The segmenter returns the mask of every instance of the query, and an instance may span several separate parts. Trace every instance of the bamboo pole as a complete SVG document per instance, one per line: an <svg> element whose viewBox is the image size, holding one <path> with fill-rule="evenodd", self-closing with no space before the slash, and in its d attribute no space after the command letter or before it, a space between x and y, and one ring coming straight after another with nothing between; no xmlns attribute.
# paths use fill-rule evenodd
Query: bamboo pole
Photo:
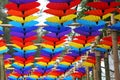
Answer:
<svg viewBox="0 0 120 80"><path fill-rule="evenodd" d="M101 80L101 55L100 51L95 51L96 61L96 63L94 69L94 80ZM95 41L95 45L99 44L100 38L100 36L97 36Z"/></svg>
<svg viewBox="0 0 120 80"><path fill-rule="evenodd" d="M113 29L112 34L112 45L113 43L112 49L114 60L114 64L115 76L115 80L120 80L119 66L119 61L118 52L118 48L117 41L118 43L117 38L117 31L114 31ZM111 23L114 24L115 23L114 14L111 16Z"/></svg>
<svg viewBox="0 0 120 80"><path fill-rule="evenodd" d="M90 80L89 73L89 67L86 67L86 69L87 77L86 75L87 79L85 80Z"/></svg>
<svg viewBox="0 0 120 80"><path fill-rule="evenodd" d="M109 65L109 60L108 53L106 53L104 54L104 58L105 70L106 80L110 80L110 76Z"/></svg>
<svg viewBox="0 0 120 80"><path fill-rule="evenodd" d="M3 55L0 55L0 80L6 80L5 72L4 65Z"/></svg>
<svg viewBox="0 0 120 80"><path fill-rule="evenodd" d="M97 76L96 65L93 67L93 74L94 80L97 80Z"/></svg>
<svg viewBox="0 0 120 80"><path fill-rule="evenodd" d="M96 71L97 80L102 80L101 77L101 53L98 51L95 52L96 56L96 70L97 72Z"/></svg>

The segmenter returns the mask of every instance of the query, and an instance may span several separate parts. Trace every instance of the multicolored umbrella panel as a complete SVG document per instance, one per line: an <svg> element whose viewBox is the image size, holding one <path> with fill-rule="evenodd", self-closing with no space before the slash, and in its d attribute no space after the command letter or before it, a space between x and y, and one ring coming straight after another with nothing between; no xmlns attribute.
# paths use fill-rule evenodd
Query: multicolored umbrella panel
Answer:
<svg viewBox="0 0 120 80"><path fill-rule="evenodd" d="M94 66L96 62L95 53L89 53L89 54L86 60L81 63L81 67L77 68L71 75L72 76L75 78L81 78L86 75L86 67L90 68L89 69L89 72L93 66Z"/></svg>
<svg viewBox="0 0 120 80"><path fill-rule="evenodd" d="M4 35L3 27L0 26L0 37L1 35L0 40L0 54L4 54L4 53L8 52L9 49L7 48L6 43L2 36ZM0 24L2 24L2 21L0 21Z"/></svg>
<svg viewBox="0 0 120 80"><path fill-rule="evenodd" d="M12 45L15 48L13 48L15 52L13 53L14 61L12 64L12 67L14 67L14 70L9 74L8 79L13 80L20 79L20 80L24 78L24 76L28 75L31 72L34 61L34 55L35 55L37 50L37 46L35 46L33 41L37 39L37 32L33 31L35 30L39 27L38 26L34 26L39 22L33 20L39 17L35 16L32 15L40 10L37 7L41 4L35 1L38 1L36 0L8 0L11 1L7 4L6 5L7 10L8 8L7 14L8 12L9 17L6 17L11 20L13 21L8 22L14 27L10 28L11 41Z"/></svg>
<svg viewBox="0 0 120 80"><path fill-rule="evenodd" d="M86 5L90 7L94 8L94 10L90 10L85 12L86 15L87 13L87 16L80 18L82 19L94 21L96 21L96 22L100 20L104 20L110 17L111 17L112 13L117 12L119 12L119 10L120 9L116 8L120 6L120 2L116 2L113 0L102 0L98 2L88 2Z"/></svg>
<svg viewBox="0 0 120 80"><path fill-rule="evenodd" d="M48 0L51 2L47 4L47 8L49 8L43 12L45 12L53 15L52 17L48 17L46 20L48 21L45 22L48 26L44 28L43 29L49 32L43 36L42 37L44 41L43 41L41 45L43 48L44 49L40 50L40 58L35 64L38 69L34 71L33 72L31 76L30 75L29 79L35 79L42 78L48 74L49 74L50 71L50 74L52 69L56 63L56 61L60 56L63 51L64 51L64 47L63 47L67 37L68 36L65 36L71 32L71 28L68 27L69 24L73 23L73 19L77 17L76 14L75 16L76 10L74 9L72 9L72 7L77 6L80 2L80 0L56 0L58 1L52 0ZM60 71L54 71L57 72L60 74L64 72L62 71L63 72ZM51 76L51 78L54 77L55 79L55 76ZM52 73L54 73L53 71ZM64 62L63 63L64 65ZM50 80L50 77L49 78Z"/></svg>

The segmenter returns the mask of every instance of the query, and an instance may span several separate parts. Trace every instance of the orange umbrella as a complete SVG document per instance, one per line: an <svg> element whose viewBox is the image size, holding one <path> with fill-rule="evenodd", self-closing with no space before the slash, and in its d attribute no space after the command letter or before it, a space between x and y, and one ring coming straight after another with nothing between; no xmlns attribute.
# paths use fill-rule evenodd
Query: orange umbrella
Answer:
<svg viewBox="0 0 120 80"><path fill-rule="evenodd" d="M6 46L5 42L1 41L3 42L0 41L0 47L5 46Z"/></svg>
<svg viewBox="0 0 120 80"><path fill-rule="evenodd" d="M89 10L91 11L86 11L85 14L91 15L102 16L103 15L102 10Z"/></svg>
<svg viewBox="0 0 120 80"><path fill-rule="evenodd" d="M23 43L16 40L12 40L11 42L21 47L23 47Z"/></svg>
<svg viewBox="0 0 120 80"><path fill-rule="evenodd" d="M21 11L14 10L10 9L12 10L8 10L7 14L16 16L23 17L23 15Z"/></svg>
<svg viewBox="0 0 120 80"><path fill-rule="evenodd" d="M64 40L61 40L57 42L56 41L56 45L58 45L63 43L67 40L62 39Z"/></svg>
<svg viewBox="0 0 120 80"><path fill-rule="evenodd" d="M32 42L26 42L24 46L24 47L32 45L34 45L34 43Z"/></svg>
<svg viewBox="0 0 120 80"><path fill-rule="evenodd" d="M85 44L85 41L83 40L78 39L80 40L75 40L71 41L79 44Z"/></svg>
<svg viewBox="0 0 120 80"><path fill-rule="evenodd" d="M28 10L24 12L24 17L31 15L39 11L39 9L38 8L35 8Z"/></svg>
<svg viewBox="0 0 120 80"><path fill-rule="evenodd" d="M104 44L110 46L112 46L112 42L110 41L100 41L100 44Z"/></svg>

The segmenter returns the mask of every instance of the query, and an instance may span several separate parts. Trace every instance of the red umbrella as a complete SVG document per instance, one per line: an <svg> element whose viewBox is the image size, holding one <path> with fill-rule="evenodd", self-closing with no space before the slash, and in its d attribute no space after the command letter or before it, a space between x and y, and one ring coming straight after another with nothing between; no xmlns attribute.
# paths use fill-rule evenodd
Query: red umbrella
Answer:
<svg viewBox="0 0 120 80"><path fill-rule="evenodd" d="M48 63L50 60L50 58L45 56L41 56L39 60L38 58L38 63L39 61Z"/></svg>
<svg viewBox="0 0 120 80"><path fill-rule="evenodd" d="M106 14L116 11L116 8L108 8L110 9L106 9L104 12L104 14Z"/></svg>
<svg viewBox="0 0 120 80"><path fill-rule="evenodd" d="M74 57L67 55L66 54L63 58L65 61L65 59L70 60L72 60L73 62L74 58Z"/></svg>
<svg viewBox="0 0 120 80"><path fill-rule="evenodd" d="M83 73L79 72L75 71L77 72L70 74L74 77L77 78L81 78L83 75Z"/></svg>
<svg viewBox="0 0 120 80"><path fill-rule="evenodd" d="M52 2L47 4L47 8L58 10L66 10L70 8L68 4L66 3L56 3Z"/></svg>
<svg viewBox="0 0 120 80"><path fill-rule="evenodd" d="M44 10L44 12L57 16L63 16L76 13L76 10L72 9L69 9L65 11L61 10L48 9L46 10Z"/></svg>
<svg viewBox="0 0 120 80"><path fill-rule="evenodd" d="M17 4L11 2L11 3L6 4L5 7L6 8L9 10L12 10L10 9L15 10L19 10Z"/></svg>
<svg viewBox="0 0 120 80"><path fill-rule="evenodd" d="M112 8L120 6L120 2L111 2L110 4L110 8Z"/></svg>
<svg viewBox="0 0 120 80"><path fill-rule="evenodd" d="M71 8L79 4L80 4L81 0L72 0L70 3L69 7Z"/></svg>
<svg viewBox="0 0 120 80"><path fill-rule="evenodd" d="M14 75L18 77L20 77L22 75L17 72L12 72L12 75Z"/></svg>
<svg viewBox="0 0 120 80"><path fill-rule="evenodd" d="M74 60L77 61L81 60L81 56L79 56Z"/></svg>
<svg viewBox="0 0 120 80"><path fill-rule="evenodd" d="M15 36L11 36L11 40L16 40L22 42L23 42L23 39Z"/></svg>
<svg viewBox="0 0 120 80"><path fill-rule="evenodd" d="M120 13L120 9L117 9L117 12Z"/></svg>
<svg viewBox="0 0 120 80"><path fill-rule="evenodd" d="M68 37L66 36L62 36L60 39L60 40L65 39Z"/></svg>
<svg viewBox="0 0 120 80"><path fill-rule="evenodd" d="M41 73L37 71L33 71L33 74L38 76L42 76L42 73Z"/></svg>
<svg viewBox="0 0 120 80"><path fill-rule="evenodd" d="M28 42L33 41L37 39L37 36L32 36L28 38L25 38L24 42Z"/></svg>
<svg viewBox="0 0 120 80"><path fill-rule="evenodd" d="M88 59L85 61L91 63L95 64L96 62L96 60Z"/></svg>
<svg viewBox="0 0 120 80"><path fill-rule="evenodd" d="M77 39L86 40L86 36L81 36L83 35L79 36L75 36L74 38L76 39L77 37Z"/></svg>
<svg viewBox="0 0 120 80"><path fill-rule="evenodd" d="M45 40L52 41L54 42L59 41L57 38L47 37L48 36L43 36L41 37Z"/></svg>
<svg viewBox="0 0 120 80"><path fill-rule="evenodd" d="M41 3L35 2L29 2L31 3L21 4L19 7L19 9L22 11L30 10L30 9L38 7L40 4Z"/></svg>
<svg viewBox="0 0 120 80"><path fill-rule="evenodd" d="M48 74L56 76L59 76L63 73L57 70L53 70Z"/></svg>
<svg viewBox="0 0 120 80"><path fill-rule="evenodd" d="M86 4L88 5L86 6L88 6L98 9L104 10L109 8L108 3L104 2L90 2Z"/></svg>
<svg viewBox="0 0 120 80"><path fill-rule="evenodd" d="M111 35L110 37L105 37L101 39L108 41L109 41L113 42L112 41Z"/></svg>
<svg viewBox="0 0 120 80"><path fill-rule="evenodd" d="M14 56L15 61L20 61L24 62L25 60L25 58L18 56Z"/></svg>

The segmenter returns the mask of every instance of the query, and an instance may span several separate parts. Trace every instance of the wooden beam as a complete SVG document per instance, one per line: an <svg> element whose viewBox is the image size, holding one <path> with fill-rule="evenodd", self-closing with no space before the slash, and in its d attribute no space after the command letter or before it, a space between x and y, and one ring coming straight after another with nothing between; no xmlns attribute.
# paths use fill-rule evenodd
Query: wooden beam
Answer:
<svg viewBox="0 0 120 80"><path fill-rule="evenodd" d="M13 26L10 24L0 24L0 26L7 27L9 28ZM80 26L80 24L78 23L74 23L70 25L68 26ZM44 27L49 25L37 25L35 26Z"/></svg>
<svg viewBox="0 0 120 80"><path fill-rule="evenodd" d="M114 59L113 57L114 61L114 65L115 75L115 80L120 80L120 76L119 67L119 62L118 49L118 44L116 43L118 43L117 39L118 41L117 36L117 32L113 30L112 33L112 51L113 55ZM114 14L112 14L111 19L111 23L114 24L115 24Z"/></svg>

